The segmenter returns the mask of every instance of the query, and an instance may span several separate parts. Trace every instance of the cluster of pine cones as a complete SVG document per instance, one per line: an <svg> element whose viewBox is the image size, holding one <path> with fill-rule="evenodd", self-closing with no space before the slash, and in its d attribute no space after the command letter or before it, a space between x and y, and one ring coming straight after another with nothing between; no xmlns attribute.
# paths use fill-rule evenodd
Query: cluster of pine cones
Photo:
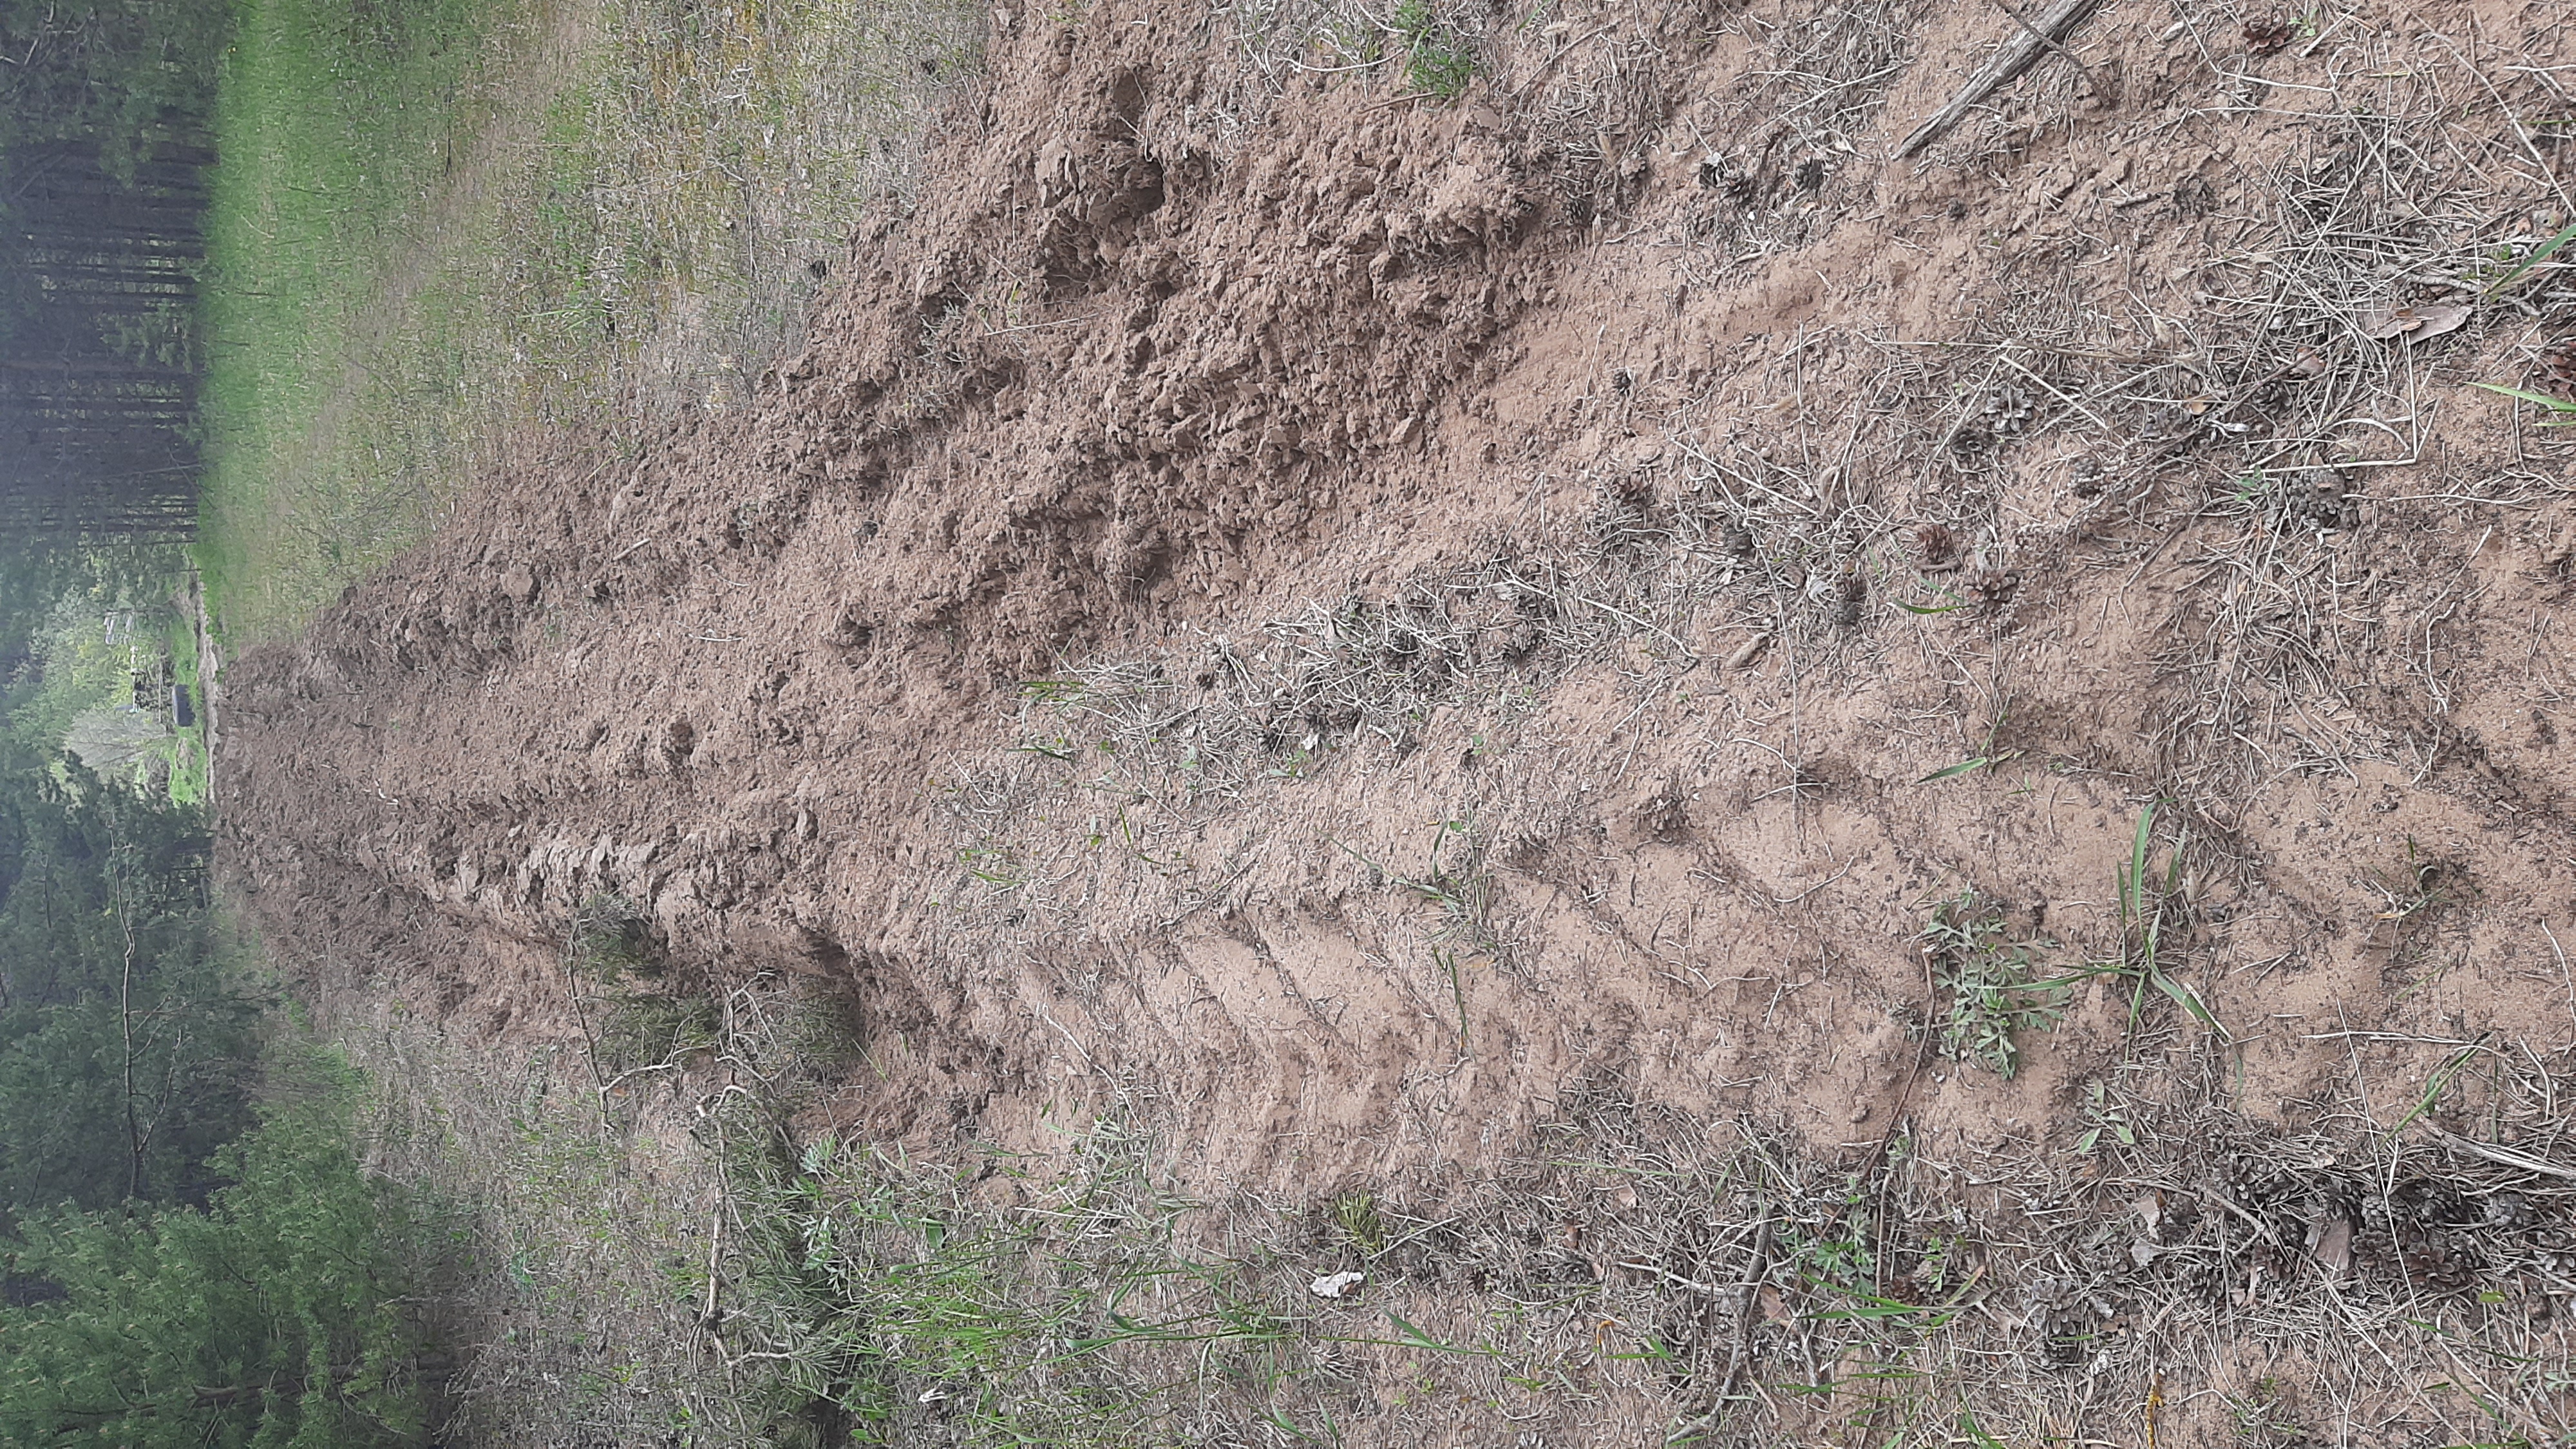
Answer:
<svg viewBox="0 0 2576 1449"><path fill-rule="evenodd" d="M2563 397L2576 398L2576 335L2559 340L2543 350L2539 357L2539 389Z"/></svg>

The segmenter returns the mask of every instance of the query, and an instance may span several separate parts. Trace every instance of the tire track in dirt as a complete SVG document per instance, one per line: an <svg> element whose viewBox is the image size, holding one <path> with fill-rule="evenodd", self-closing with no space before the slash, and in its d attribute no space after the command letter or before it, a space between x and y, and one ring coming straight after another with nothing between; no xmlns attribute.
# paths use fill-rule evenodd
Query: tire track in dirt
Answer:
<svg viewBox="0 0 2576 1449"><path fill-rule="evenodd" d="M2509 902L2570 899L2562 764L2509 732L2529 708L2509 656L2539 601L2565 498L2490 519L2437 501L2499 468L2497 436L2445 413L2439 445L2342 540L2302 531L2229 576L2243 521L2203 501L2225 475L2213 429L2175 443L2153 389L1972 379L1901 344L1984 358L1991 330L2089 296L2081 233L2197 176L2187 157L2104 169L2195 93L2134 29L2132 113L2073 121L2010 157L2030 213L2004 228L1977 178L1881 166L1827 137L1744 130L1710 152L1599 143L1586 171L1535 113L1292 84L1252 143L1219 136L1199 107L1221 87L1180 42L1197 18L1150 6L996 28L989 86L947 117L930 199L856 237L842 285L745 409L634 438L532 440L434 542L346 596L302 645L250 651L229 672L224 837L274 941L502 1040L569 1033L554 960L573 907L601 888L642 902L693 970L803 972L857 996L878 1068L830 1109L888 1134L1042 1143L1047 1112L1122 1091L1160 1102L1211 1177L1313 1181L1495 1151L1569 1083L1613 1078L1692 1111L1780 1115L1815 1143L1881 1142L1898 1112L1977 1142L2038 1133L2135 1042L2124 994L2096 984L2017 1081L1943 1070L1901 1102L1932 997L1916 938L1934 896L1971 885L2074 953L2115 950L2114 880L2145 802L2175 792L2177 953L2238 1041L2162 1019L2153 1039L2260 1112L2288 1112L2344 1061L2322 1024L2520 1018L2545 1035L2562 993ZM2238 599L2330 574L2384 643L2321 690L2287 684L2325 645L2240 619ZM1691 96L1743 96L1764 62L1733 41L1685 50L1629 119L1677 136ZM2142 307L2193 314L2179 265L2215 243L2180 209L2118 253ZM2368 894L2422 853L2487 884L2425 917ZM2340 769L2266 765L2299 710L2332 718ZM2425 714L2406 650L2442 630L2450 707ZM1929 557L1916 521L1957 519L1966 558ZM1296 683L1310 654L1350 674L1348 699ZM1712 274L1710 227L1767 243ZM2120 469L2109 492L2068 484L2095 457ZM2105 320L2142 368L2181 366ZM1926 783L1971 755L1995 767Z"/></svg>

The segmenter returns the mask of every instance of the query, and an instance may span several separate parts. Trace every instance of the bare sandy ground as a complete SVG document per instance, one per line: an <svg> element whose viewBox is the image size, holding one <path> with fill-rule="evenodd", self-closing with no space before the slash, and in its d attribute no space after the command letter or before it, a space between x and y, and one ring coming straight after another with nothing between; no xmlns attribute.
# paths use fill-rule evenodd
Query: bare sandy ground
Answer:
<svg viewBox="0 0 2576 1449"><path fill-rule="evenodd" d="M2552 1176L2442 1146L2456 1137L2551 1164L2576 1010L2576 839L2566 815L2572 448L2476 381L2544 386L2572 293L2552 264L2512 271L2570 219L2563 17L2534 5L2350 6L2303 19L2115 3L1916 159L1888 157L2017 26L1996 8L1824 7L1453 18L1480 69L1456 100L1418 93L1394 62L1341 75L1254 18L1125 0L1059 18L997 8L987 76L944 117L923 202L856 235L800 354L779 361L746 407L631 436L527 439L434 543L353 590L301 644L250 651L227 670L222 822L235 873L283 949L505 1049L570 1031L556 963L573 909L601 890L641 903L690 974L794 970L858 1001L870 1064L815 1119L934 1152L974 1138L1042 1154L1061 1114L1116 1099L1150 1108L1195 1189L1319 1196L1352 1182L1493 1186L1544 1125L1608 1094L1712 1140L1750 1122L1813 1163L2014 1161L2075 1203L2048 1231L2130 1226L2011 1317L2031 1337L2059 1299L2142 1304L2181 1281L2160 1248L2291 1203L2192 1282L2211 1343L2252 1344L2264 1284L2511 1306L2531 1353L2562 1362L2553 1260ZM1923 932L1962 893L2063 1019L2024 1022L2012 1076L1941 1051L1961 962ZM2335 1208L2335 1142L2452 1184L2440 1210ZM1735 1388L1757 1301L1728 1294L1665 1410ZM2240 1193L2138 1238L2140 1197ZM2173 1388L2173 1421L2224 1441L2227 1414ZM2018 1211L1966 1169L1952 1200ZM1730 1281L1733 1239L1678 1276ZM2565 1407L2515 1398L2518 1433ZM2509 1177L2525 1217L2484 1218Z"/></svg>

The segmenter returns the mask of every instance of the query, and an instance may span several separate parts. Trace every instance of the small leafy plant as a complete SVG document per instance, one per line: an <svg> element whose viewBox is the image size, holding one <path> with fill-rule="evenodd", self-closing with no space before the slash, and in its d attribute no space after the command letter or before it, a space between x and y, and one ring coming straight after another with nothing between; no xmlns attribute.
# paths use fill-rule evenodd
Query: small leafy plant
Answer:
<svg viewBox="0 0 2576 1449"><path fill-rule="evenodd" d="M2018 1033L2051 1028L2062 1014L2062 989L2036 976L2032 943L2009 942L2000 911L1972 890L1939 903L1920 936L1936 989L1947 1001L1946 1015L1939 1021L1940 1047L1946 1056L1986 1066L2007 1080L2016 1074L2020 1061Z"/></svg>
<svg viewBox="0 0 2576 1449"><path fill-rule="evenodd" d="M2078 1155L2090 1155L2097 1151L2106 1137L2123 1146L2136 1146L2136 1132L2128 1120L2128 1106L2111 1096L2105 1084L2097 1079L2088 1083L2083 1109L2089 1126L2077 1141L2074 1150Z"/></svg>

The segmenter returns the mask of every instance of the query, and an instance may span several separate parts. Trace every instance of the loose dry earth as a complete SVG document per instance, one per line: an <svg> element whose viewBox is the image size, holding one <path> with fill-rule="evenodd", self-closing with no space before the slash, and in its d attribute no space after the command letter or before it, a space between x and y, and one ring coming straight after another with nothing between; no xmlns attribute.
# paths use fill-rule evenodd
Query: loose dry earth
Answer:
<svg viewBox="0 0 2576 1449"><path fill-rule="evenodd" d="M1278 1269L1278 1306L1348 1337L1313 1372L1344 1444L1774 1442L2541 1444L2567 1436L2576 1241L2561 1095L2576 1090L2576 847L2565 604L2576 585L2576 442L2471 381L2549 387L2576 300L2558 261L2515 272L2568 222L2576 55L2551 4L2339 4L2307 15L2114 3L1913 160L1895 145L2019 28L1999 7L1779 4L1398 16L1113 1L992 13L987 73L951 92L918 204L854 236L807 330L743 405L619 436L527 438L430 544L352 590L299 645L251 651L227 670L222 832L268 938L334 988L388 999L507 1060L582 1037L560 963L575 910L602 892L644 907L686 993L784 972L852 1003L864 1060L798 1124L958 1162L994 1146L1046 1162L1095 1113L1152 1135L1163 1180L1238 1226L1366 1197L1421 1228L1320 1235ZM1222 1394L1164 1407L1191 1442L1292 1442ZM718 1089L696 1058L619 1088L686 1107ZM1327 1304L1304 1278L1347 1266L1371 1282Z"/></svg>

